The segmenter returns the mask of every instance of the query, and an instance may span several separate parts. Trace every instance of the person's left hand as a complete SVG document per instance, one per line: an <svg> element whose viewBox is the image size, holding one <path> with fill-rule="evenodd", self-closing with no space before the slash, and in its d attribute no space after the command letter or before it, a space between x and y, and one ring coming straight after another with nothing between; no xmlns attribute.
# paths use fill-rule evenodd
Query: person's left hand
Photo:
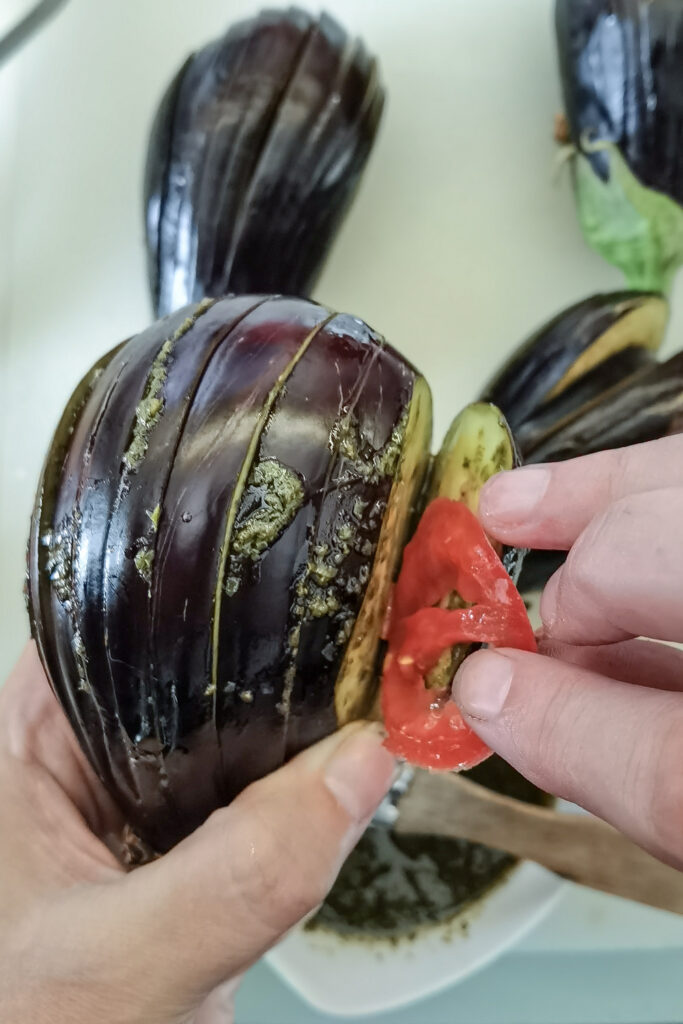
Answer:
<svg viewBox="0 0 683 1024"><path fill-rule="evenodd" d="M228 807L215 812L204 825L165 856L130 873L121 866L104 840L120 832L123 823L86 761L43 673L35 647L30 644L0 694L0 1001L3 1024L222 1024L232 1020L232 997L239 975L325 897L346 855L355 844L390 785L396 765L375 725L357 724L335 734L248 789Z"/></svg>

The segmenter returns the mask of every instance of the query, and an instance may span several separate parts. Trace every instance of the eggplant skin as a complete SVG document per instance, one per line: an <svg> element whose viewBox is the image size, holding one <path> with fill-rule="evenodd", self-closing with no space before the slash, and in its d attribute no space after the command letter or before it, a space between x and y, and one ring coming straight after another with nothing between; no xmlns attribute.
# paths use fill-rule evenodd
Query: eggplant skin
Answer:
<svg viewBox="0 0 683 1024"><path fill-rule="evenodd" d="M556 28L565 110L574 143L581 148L584 140L612 143L618 148L634 176L644 185L683 204L683 120L681 116L681 96L683 89L683 7L678 0L556 0ZM587 154L595 172L605 181L609 175L609 157L600 151Z"/></svg>
<svg viewBox="0 0 683 1024"><path fill-rule="evenodd" d="M46 459L31 525L28 598L31 624L46 671L87 757L137 834L159 853L168 849L249 784L336 728L335 690L366 594L373 589L375 551L398 485L404 512L394 528L400 534L423 485L429 448L431 400L423 377L364 322L298 298L244 296L204 302L166 317L113 351L88 374L68 403ZM419 453L408 456L414 396L420 396Z"/></svg>
<svg viewBox="0 0 683 1024"><path fill-rule="evenodd" d="M308 297L320 272L329 247L355 193L376 135L385 101L376 60L327 13L315 18L295 7L280 11L269 10L233 26L220 38L192 55L174 78L161 101L150 133L144 183L144 204L149 280L155 314L160 316L210 295L273 293Z"/></svg>
<svg viewBox="0 0 683 1024"><path fill-rule="evenodd" d="M560 396L565 398L564 406L584 397L575 390L577 381L585 381L588 376L616 356L629 350L655 351L662 342L669 315L668 301L661 294L650 292L619 291L591 296L565 309L537 330L515 350L484 389L483 399L500 408L518 440L528 422L540 413L548 403ZM620 379L621 364L617 361L609 363L613 376L593 376L595 386L601 390ZM522 446L522 454L526 455L529 449Z"/></svg>

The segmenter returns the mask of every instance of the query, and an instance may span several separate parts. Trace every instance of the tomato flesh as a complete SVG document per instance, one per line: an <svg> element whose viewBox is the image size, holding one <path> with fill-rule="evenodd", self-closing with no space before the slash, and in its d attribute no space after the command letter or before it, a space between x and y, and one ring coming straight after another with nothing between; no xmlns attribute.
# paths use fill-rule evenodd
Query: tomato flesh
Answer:
<svg viewBox="0 0 683 1024"><path fill-rule="evenodd" d="M492 753L463 719L448 690L427 689L424 679L445 651L457 644L472 642L536 651L536 640L522 599L475 515L464 504L447 498L437 498L426 508L414 536L405 549L401 570L393 594L382 683L382 710L387 736L386 745L395 755L423 768L461 770L475 766ZM455 590L470 607L450 610L435 606Z"/></svg>

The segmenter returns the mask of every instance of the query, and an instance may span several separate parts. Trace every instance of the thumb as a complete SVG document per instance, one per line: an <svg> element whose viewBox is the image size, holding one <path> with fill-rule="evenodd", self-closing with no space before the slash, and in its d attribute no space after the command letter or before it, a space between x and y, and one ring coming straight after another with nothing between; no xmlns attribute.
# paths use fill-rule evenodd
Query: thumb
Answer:
<svg viewBox="0 0 683 1024"><path fill-rule="evenodd" d="M136 945L149 953L143 966L146 993L157 1015L164 1004L167 1017L192 1011L211 990L250 965L325 897L348 853L356 843L393 780L396 762L383 746L381 730L374 724L354 724L304 752L283 768L248 788L234 803L214 813L203 826L163 858L129 875L118 888L117 901L128 922L125 932L136 935Z"/></svg>

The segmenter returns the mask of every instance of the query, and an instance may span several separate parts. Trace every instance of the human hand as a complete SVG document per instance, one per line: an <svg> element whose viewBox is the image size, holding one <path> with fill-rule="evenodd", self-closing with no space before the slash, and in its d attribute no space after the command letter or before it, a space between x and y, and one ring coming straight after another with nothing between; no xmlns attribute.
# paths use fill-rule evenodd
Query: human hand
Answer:
<svg viewBox="0 0 683 1024"><path fill-rule="evenodd" d="M542 631L537 655L508 650L479 651L466 660L455 678L453 695L470 726L495 750L538 786L579 804L608 821L663 860L683 869L683 652L651 640L683 641L683 435L552 465L528 467L495 476L482 491L479 515L490 536L517 546L569 550L567 561L547 584L541 602Z"/></svg>
<svg viewBox="0 0 683 1024"><path fill-rule="evenodd" d="M43 673L34 645L30 644L0 694L0 1002L3 1024L225 1024L232 1019L232 995L239 975L325 897L345 857L357 841L392 780L395 765L374 725L354 725L332 736L249 789L161 859L127 873L104 841L119 832L123 823L84 758Z"/></svg>

